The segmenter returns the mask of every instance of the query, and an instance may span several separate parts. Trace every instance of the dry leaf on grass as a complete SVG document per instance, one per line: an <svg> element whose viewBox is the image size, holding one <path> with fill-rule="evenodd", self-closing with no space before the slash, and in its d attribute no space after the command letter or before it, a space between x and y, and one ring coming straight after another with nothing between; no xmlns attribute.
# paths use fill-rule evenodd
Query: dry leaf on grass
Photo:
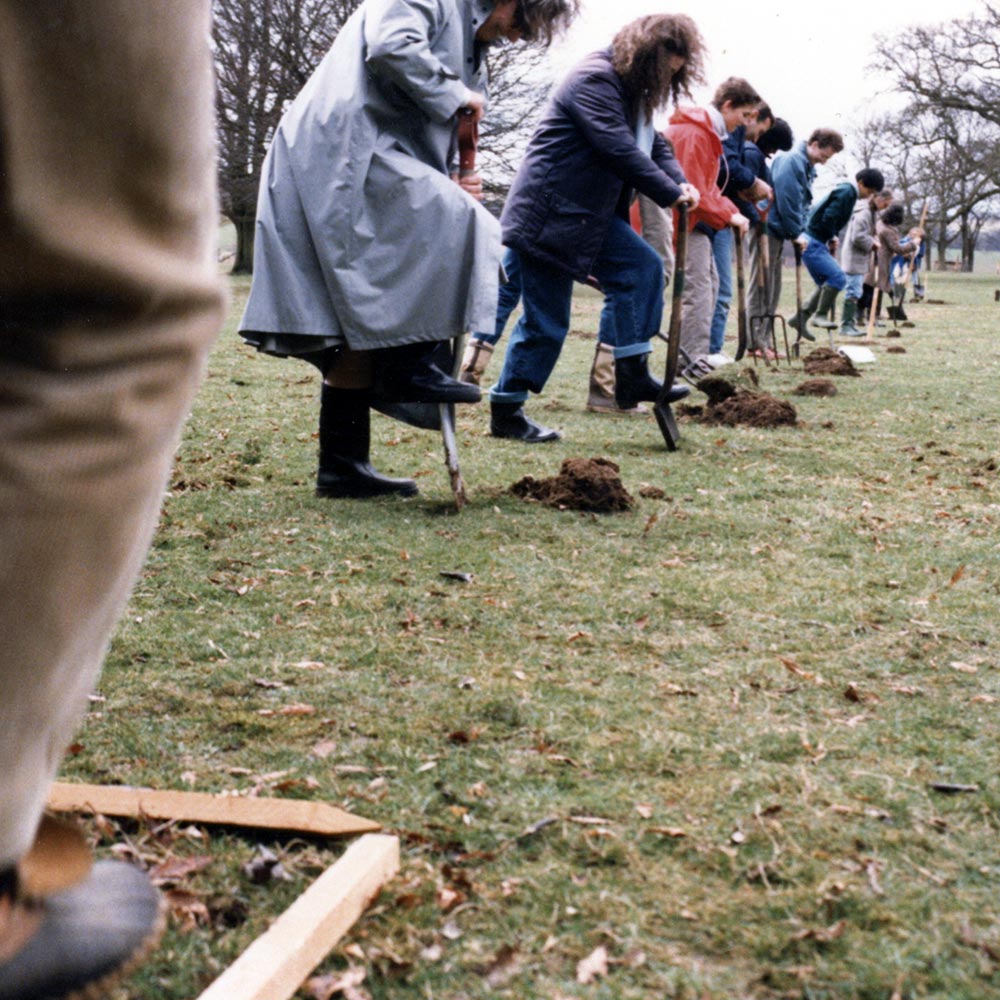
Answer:
<svg viewBox="0 0 1000 1000"><path fill-rule="evenodd" d="M193 930L198 926L206 926L210 921L210 915L206 904L195 894L185 890L173 889L163 894L168 913L183 933Z"/></svg>
<svg viewBox="0 0 1000 1000"><path fill-rule="evenodd" d="M339 993L345 1000L370 1000L370 994L360 986L366 978L366 970L361 967L350 966L347 970L310 978L304 988L313 1000L330 1000Z"/></svg>
<svg viewBox="0 0 1000 1000"><path fill-rule="evenodd" d="M493 989L498 989L507 984L521 969L522 961L516 948L506 944L501 946L494 958L485 966L480 969L488 985Z"/></svg>
<svg viewBox="0 0 1000 1000"><path fill-rule="evenodd" d="M316 744L311 750L311 754L318 759L325 759L331 755L337 749L337 743L332 740L323 740Z"/></svg>
<svg viewBox="0 0 1000 1000"><path fill-rule="evenodd" d="M847 927L847 921L843 919L828 927L824 928L809 928L796 933L792 936L792 941L815 941L822 944L834 942L842 936Z"/></svg>
<svg viewBox="0 0 1000 1000"><path fill-rule="evenodd" d="M209 856L200 855L186 858L172 857L160 863L150 870L149 876L154 885L163 886L177 883L188 876L204 869L212 863L213 859Z"/></svg>
<svg viewBox="0 0 1000 1000"><path fill-rule="evenodd" d="M585 958L579 961L576 968L576 976L577 982L584 985L593 983L597 978L606 976L608 972L608 951L603 945L598 947Z"/></svg>
<svg viewBox="0 0 1000 1000"><path fill-rule="evenodd" d="M790 673L803 679L813 681L818 685L822 685L825 683L822 677L805 670L791 658L779 657L780 661Z"/></svg>

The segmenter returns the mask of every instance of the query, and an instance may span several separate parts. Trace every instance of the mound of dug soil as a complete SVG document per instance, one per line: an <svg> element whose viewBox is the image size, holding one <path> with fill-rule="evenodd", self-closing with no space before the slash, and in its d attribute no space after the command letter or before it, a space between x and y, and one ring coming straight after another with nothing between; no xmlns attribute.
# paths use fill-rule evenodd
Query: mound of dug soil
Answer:
<svg viewBox="0 0 1000 1000"><path fill-rule="evenodd" d="M860 377L861 374L850 359L830 349L821 347L813 350L804 359L804 369L807 375L835 375Z"/></svg>
<svg viewBox="0 0 1000 1000"><path fill-rule="evenodd" d="M828 379L811 379L802 383L794 390L795 394L804 396L831 397L837 395L838 390L832 381Z"/></svg>
<svg viewBox="0 0 1000 1000"><path fill-rule="evenodd" d="M540 480L528 475L512 485L508 492L523 499L529 499L560 509L569 509L600 513L628 511L636 502L624 487L619 477L619 465L604 457L596 457L591 459L573 458L564 460L559 475Z"/></svg>
<svg viewBox="0 0 1000 1000"><path fill-rule="evenodd" d="M906 350L903 346L899 345L891 345L886 348L886 353L893 354L905 354Z"/></svg>
<svg viewBox="0 0 1000 1000"><path fill-rule="evenodd" d="M769 428L783 426L793 426L797 424L797 412L791 403L776 398L766 393L733 388L732 392L715 403L711 396L706 406L684 405L679 412L702 424L734 426L740 424L760 428ZM705 380L698 382L699 389L703 388Z"/></svg>

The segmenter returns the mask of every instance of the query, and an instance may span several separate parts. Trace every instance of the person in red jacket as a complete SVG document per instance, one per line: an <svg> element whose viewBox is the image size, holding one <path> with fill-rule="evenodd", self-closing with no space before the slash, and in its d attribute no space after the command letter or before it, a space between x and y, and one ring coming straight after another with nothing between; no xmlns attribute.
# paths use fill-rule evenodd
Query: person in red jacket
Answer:
<svg viewBox="0 0 1000 1000"><path fill-rule="evenodd" d="M711 323L718 289L718 280L713 257L713 235L730 224L746 234L748 222L731 200L723 195L719 182L722 140L737 127L752 123L763 99L745 79L731 77L720 84L708 108L680 107L671 118L665 136L672 144L685 176L700 194L700 203L689 215L690 234L688 239L685 283L682 303L681 348L689 361L683 373L688 378L702 377L713 369L708 360Z"/></svg>

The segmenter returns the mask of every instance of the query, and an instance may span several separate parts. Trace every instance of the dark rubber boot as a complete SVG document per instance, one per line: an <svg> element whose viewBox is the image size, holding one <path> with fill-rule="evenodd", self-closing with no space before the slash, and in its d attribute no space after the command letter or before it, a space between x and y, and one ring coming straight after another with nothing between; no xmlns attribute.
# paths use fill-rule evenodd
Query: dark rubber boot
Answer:
<svg viewBox="0 0 1000 1000"><path fill-rule="evenodd" d="M322 389L319 430L320 445L316 495L325 498L364 498L393 494L408 497L418 493L416 482L409 479L395 479L382 476L371 466L369 458L370 438L370 391L366 389L342 389L323 384Z"/></svg>
<svg viewBox="0 0 1000 1000"><path fill-rule="evenodd" d="M444 369L450 370L451 360L450 341L412 344L378 350L375 363L375 393L381 400L391 403L478 403L481 399L481 391L477 385L454 379Z"/></svg>
<svg viewBox="0 0 1000 1000"><path fill-rule="evenodd" d="M816 315L812 323L817 327L828 330L837 329L836 320L828 318L828 314L835 313L835 304L838 294L838 290L827 285L821 287L816 309Z"/></svg>
<svg viewBox="0 0 1000 1000"><path fill-rule="evenodd" d="M657 399L663 384L650 374L648 368L648 353L615 359L615 401L618 408L627 409L635 406L640 402L652 402Z"/></svg>
<svg viewBox="0 0 1000 1000"><path fill-rule="evenodd" d="M808 300L803 304L800 323L798 313L786 322L788 326L796 330L797 338L815 342L815 335L808 330L808 321L815 311L819 301L820 289L816 288Z"/></svg>
<svg viewBox="0 0 1000 1000"><path fill-rule="evenodd" d="M539 443L558 440L562 437L557 430L539 425L525 415L522 403L507 403L491 402L491 435L498 438L514 439L529 443Z"/></svg>

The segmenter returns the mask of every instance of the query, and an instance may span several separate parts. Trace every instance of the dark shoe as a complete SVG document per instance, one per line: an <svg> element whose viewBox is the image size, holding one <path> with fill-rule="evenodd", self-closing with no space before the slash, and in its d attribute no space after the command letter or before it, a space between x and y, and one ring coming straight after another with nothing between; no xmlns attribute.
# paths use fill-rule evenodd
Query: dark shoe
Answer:
<svg viewBox="0 0 1000 1000"><path fill-rule="evenodd" d="M652 402L657 399L663 384L650 374L648 368L648 354L643 354L615 359L615 400L617 407L628 410L641 402Z"/></svg>
<svg viewBox="0 0 1000 1000"><path fill-rule="evenodd" d="M689 396L692 388L688 385L682 385L675 382L668 391L666 398L666 402L671 404L679 401Z"/></svg>
<svg viewBox="0 0 1000 1000"><path fill-rule="evenodd" d="M419 492L415 480L393 478L382 476L368 463L353 462L345 459L336 459L329 462L327 467L319 470L317 477L316 496L320 498L369 498L385 495L414 496Z"/></svg>
<svg viewBox="0 0 1000 1000"><path fill-rule="evenodd" d="M451 378L440 365L449 366L450 344L446 342L414 344L380 350L377 354L375 395L387 403L478 403L481 399L481 391L477 385Z"/></svg>
<svg viewBox="0 0 1000 1000"><path fill-rule="evenodd" d="M545 427L536 423L525 415L522 403L505 403L491 402L491 435L495 437L518 440L528 443L538 443L559 440L562 436L557 430Z"/></svg>
<svg viewBox="0 0 1000 1000"><path fill-rule="evenodd" d="M319 428L319 466L317 475L316 496L324 498L365 498L393 494L407 497L418 493L417 484L411 479L395 479L380 475L370 464L370 391L361 389L342 389L323 384L322 389Z"/></svg>
<svg viewBox="0 0 1000 1000"><path fill-rule="evenodd" d="M36 900L18 898L16 887L9 886L6 894L0 892L0 1000L60 1000L71 997L102 997L140 962L157 941L165 923L160 896L142 870L123 862L103 861L94 865L84 882ZM27 939L7 955L5 947L14 936Z"/></svg>

